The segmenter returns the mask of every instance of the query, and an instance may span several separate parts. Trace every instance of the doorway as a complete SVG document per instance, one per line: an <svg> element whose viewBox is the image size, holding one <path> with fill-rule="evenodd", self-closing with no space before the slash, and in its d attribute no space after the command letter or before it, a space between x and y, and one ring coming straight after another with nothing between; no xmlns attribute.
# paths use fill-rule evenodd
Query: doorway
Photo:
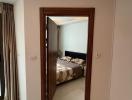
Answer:
<svg viewBox="0 0 132 100"><path fill-rule="evenodd" d="M59 31L55 30L58 27L55 27L49 18L46 17L49 16L63 16L61 17L68 16L73 16L73 17L77 16L88 17L89 21L88 19L89 26L88 24L88 37L87 52L88 52L86 55L86 64L87 68L86 70L85 93L85 100L90 100L91 79L92 63L92 59L93 43L93 39L94 21L94 17L95 9L93 8L41 8L40 11L40 31L41 29L40 35L41 39L40 37L41 57L41 92L42 100L53 100L53 96L56 90L56 79L55 81L56 73L55 69L56 63L56 58L58 53L56 51L58 50L57 45L58 42L53 42L56 41L57 41L57 35L53 34L53 30L52 32L53 29L55 34L56 33ZM84 54L77 52L65 51L65 54L69 56L74 56L78 55L78 54L82 56ZM47 30L46 30L49 24L50 21L51 23L51 29ZM51 33L52 34L47 34L47 33ZM45 24L47 23L48 25Z"/></svg>
<svg viewBox="0 0 132 100"><path fill-rule="evenodd" d="M57 66L47 66L47 69L57 68L53 70L53 73L51 70L47 70L50 77L52 72L52 82L49 76L48 79L48 84L53 84L54 88L53 87L50 89L50 87L49 86L47 90L51 90L56 89L55 90L55 92L53 92L53 98L51 93L48 93L48 95L54 99L52 100L84 100L85 92L85 84L86 68L87 59L86 61L87 52L87 48L88 44L87 45L88 39L88 17L74 16L75 17L69 16L47 16L49 21L47 21L47 26L48 24L47 31L47 36L53 33L55 35L51 35L57 40L56 43L57 45L54 45L54 49L56 47L56 62L53 64ZM50 40L50 38L47 38L47 40ZM54 25L54 29L52 28ZM54 41L55 44L55 40L51 40ZM52 61L48 62L51 63L51 62ZM54 79L54 83L53 81Z"/></svg>

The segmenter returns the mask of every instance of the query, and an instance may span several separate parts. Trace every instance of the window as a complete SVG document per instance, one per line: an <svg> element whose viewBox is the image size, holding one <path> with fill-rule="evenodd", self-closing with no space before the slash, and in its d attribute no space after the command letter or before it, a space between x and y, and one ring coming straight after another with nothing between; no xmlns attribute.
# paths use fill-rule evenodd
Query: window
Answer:
<svg viewBox="0 0 132 100"><path fill-rule="evenodd" d="M4 72L4 68L3 55L3 49L2 36L2 17L0 13L0 100L4 98L5 90L5 85Z"/></svg>

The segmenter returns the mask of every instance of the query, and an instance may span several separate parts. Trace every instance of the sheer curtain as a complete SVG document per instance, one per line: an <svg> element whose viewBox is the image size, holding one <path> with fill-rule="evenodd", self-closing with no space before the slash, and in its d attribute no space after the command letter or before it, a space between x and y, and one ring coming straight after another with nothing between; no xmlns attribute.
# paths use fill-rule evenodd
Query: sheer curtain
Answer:
<svg viewBox="0 0 132 100"><path fill-rule="evenodd" d="M3 43L3 50L4 66L4 71L6 86L6 94L7 92L6 99L9 100L19 100L19 96L18 81L18 76L17 63L17 59L16 44L15 27L14 18L13 5L4 3L0 3L0 11L2 15L2 27Z"/></svg>

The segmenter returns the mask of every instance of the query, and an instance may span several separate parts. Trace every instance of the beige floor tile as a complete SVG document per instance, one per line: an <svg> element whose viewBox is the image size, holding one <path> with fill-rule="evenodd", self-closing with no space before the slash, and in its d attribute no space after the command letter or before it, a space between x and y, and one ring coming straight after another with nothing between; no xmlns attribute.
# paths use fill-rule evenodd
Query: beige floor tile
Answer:
<svg viewBox="0 0 132 100"><path fill-rule="evenodd" d="M84 100L85 86L85 79L83 78L79 78L81 79L74 80L67 83L61 85L57 87L57 89L53 100Z"/></svg>

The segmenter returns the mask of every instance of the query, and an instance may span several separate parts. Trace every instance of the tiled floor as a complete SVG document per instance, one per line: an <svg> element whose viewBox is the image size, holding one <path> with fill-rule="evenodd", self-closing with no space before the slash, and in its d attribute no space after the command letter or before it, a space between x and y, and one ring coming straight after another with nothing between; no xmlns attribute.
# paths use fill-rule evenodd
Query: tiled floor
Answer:
<svg viewBox="0 0 132 100"><path fill-rule="evenodd" d="M61 85L57 87L57 89L53 100L84 100L85 86L85 79L83 78L82 78L72 81L69 82Z"/></svg>

